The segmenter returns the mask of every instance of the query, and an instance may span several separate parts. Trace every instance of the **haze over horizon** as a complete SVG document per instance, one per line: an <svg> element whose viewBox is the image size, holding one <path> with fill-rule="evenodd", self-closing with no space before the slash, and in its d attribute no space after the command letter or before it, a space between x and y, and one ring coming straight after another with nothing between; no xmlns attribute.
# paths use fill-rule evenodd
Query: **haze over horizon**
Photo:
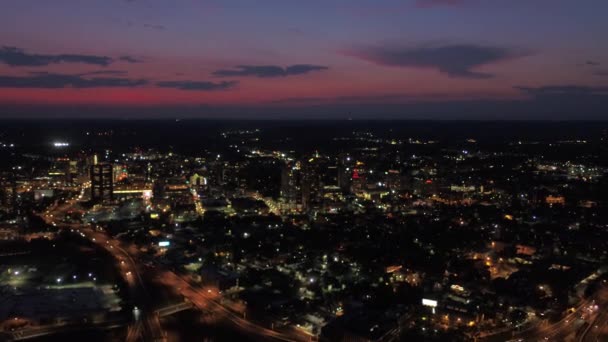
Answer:
<svg viewBox="0 0 608 342"><path fill-rule="evenodd" d="M315 1L299 2L270 0L262 5L243 0L116 0L83 2L71 0L44 2L30 0L6 1L0 14L0 118L136 118L322 119L541 120L606 120L608 111L608 47L605 43L608 23L604 18L608 2L595 0L579 3L563 0L513 1L449 0Z"/></svg>

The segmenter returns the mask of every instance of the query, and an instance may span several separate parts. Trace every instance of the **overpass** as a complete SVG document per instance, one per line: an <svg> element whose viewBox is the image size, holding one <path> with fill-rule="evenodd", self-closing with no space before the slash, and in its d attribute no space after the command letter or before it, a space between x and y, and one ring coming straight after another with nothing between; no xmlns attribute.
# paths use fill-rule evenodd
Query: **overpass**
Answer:
<svg viewBox="0 0 608 342"><path fill-rule="evenodd" d="M37 326L19 330L8 333L10 341L19 341L37 338L50 335L74 331L93 329L99 329L108 330L120 327L127 323L123 320L109 320L96 323L55 324L51 325Z"/></svg>
<svg viewBox="0 0 608 342"><path fill-rule="evenodd" d="M114 320L109 320L87 323L68 323L37 326L34 326L6 333L9 341L22 341L62 333L92 329L98 329L109 330L125 326L129 324L129 321L124 319L112 319ZM153 312L157 318L160 318L170 316L180 312L194 308L194 305L190 302L180 302L180 303L168 305L160 308ZM158 341L163 339L154 339ZM1 334L0 339L2 339Z"/></svg>
<svg viewBox="0 0 608 342"><path fill-rule="evenodd" d="M182 311L188 310L194 308L194 305L190 302L188 301L176 304L167 306L157 310L155 312L160 318L172 315Z"/></svg>

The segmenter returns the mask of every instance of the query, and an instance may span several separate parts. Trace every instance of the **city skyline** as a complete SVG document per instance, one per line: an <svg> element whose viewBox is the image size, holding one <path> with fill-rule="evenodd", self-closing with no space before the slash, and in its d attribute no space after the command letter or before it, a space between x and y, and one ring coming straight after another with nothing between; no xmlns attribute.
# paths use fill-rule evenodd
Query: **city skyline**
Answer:
<svg viewBox="0 0 608 342"><path fill-rule="evenodd" d="M598 0L583 4L567 1L504 2L498 1L452 0L294 2L274 1L261 5L243 1L204 1L118 0L84 3L65 0L44 3L33 1L8 1L0 15L0 118L40 117L119 118L200 118L293 119L381 119L578 120L605 120L608 107L608 50L603 43L608 26L602 16L608 5Z"/></svg>
<svg viewBox="0 0 608 342"><path fill-rule="evenodd" d="M608 126L601 122L509 122L319 121L89 120L5 120L0 129L0 316L0 340L132 342L225 341L486 341L605 341L608 337L608 187L607 176Z"/></svg>

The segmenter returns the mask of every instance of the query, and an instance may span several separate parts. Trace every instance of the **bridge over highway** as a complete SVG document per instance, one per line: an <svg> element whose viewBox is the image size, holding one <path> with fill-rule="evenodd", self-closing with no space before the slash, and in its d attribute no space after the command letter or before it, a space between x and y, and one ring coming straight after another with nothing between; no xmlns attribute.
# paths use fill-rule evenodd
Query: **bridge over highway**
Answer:
<svg viewBox="0 0 608 342"><path fill-rule="evenodd" d="M167 306L157 310L155 312L158 316L162 318L163 317L170 316L179 312L187 310L194 308L194 305L190 302L182 302L184 303L180 303L172 305Z"/></svg>
<svg viewBox="0 0 608 342"><path fill-rule="evenodd" d="M8 333L8 339L12 341L19 341L32 339L45 336L73 331L76 331L92 329L100 329L107 330L117 328L125 325L129 323L124 320L110 320L93 323L58 324L51 325L37 326L19 330Z"/></svg>
<svg viewBox="0 0 608 342"><path fill-rule="evenodd" d="M67 323L38 326L34 326L5 333L6 339L10 341L21 341L62 333L92 329L97 329L108 330L126 326L132 323L129 319L112 319L108 320L95 322L66 324ZM162 307L154 311L156 319L173 315L180 312L194 308L194 305L190 302L180 302ZM0 341L4 337L0 334Z"/></svg>

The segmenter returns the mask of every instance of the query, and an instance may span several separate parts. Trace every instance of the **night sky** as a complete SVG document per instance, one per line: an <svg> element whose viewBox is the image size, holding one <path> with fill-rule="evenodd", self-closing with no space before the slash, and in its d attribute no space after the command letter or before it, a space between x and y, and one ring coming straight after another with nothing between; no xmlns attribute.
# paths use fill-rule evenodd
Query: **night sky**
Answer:
<svg viewBox="0 0 608 342"><path fill-rule="evenodd" d="M602 0L305 0L48 0L3 0L0 15L0 117L130 117L273 118L316 119L351 118L454 119L608 119L608 1Z"/></svg>

